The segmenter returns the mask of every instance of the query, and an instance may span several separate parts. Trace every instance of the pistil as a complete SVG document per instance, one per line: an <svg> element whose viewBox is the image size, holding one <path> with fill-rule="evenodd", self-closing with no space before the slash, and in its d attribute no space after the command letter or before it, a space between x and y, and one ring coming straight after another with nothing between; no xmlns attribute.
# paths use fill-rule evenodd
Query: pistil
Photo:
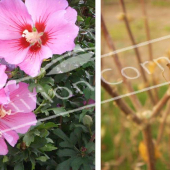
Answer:
<svg viewBox="0 0 170 170"><path fill-rule="evenodd" d="M2 118L6 116L6 115L10 115L11 114L11 110L7 111L2 107L4 106L0 106L0 118Z"/></svg>
<svg viewBox="0 0 170 170"><path fill-rule="evenodd" d="M36 30L32 32L27 31L29 30L24 30L22 36L22 37L26 38L27 43L28 42L32 45L36 44L37 43L42 44L41 35L42 37L44 33L43 32L39 33L38 34L37 30Z"/></svg>

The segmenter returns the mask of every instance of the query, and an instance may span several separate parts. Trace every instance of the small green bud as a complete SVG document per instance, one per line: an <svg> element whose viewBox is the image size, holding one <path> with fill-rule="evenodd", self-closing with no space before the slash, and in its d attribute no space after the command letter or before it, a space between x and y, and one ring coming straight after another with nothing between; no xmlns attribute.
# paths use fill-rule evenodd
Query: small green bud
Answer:
<svg viewBox="0 0 170 170"><path fill-rule="evenodd" d="M86 126L90 126L88 127L92 126L93 122L92 118L90 117L92 116L86 115L85 115L83 119L83 124Z"/></svg>
<svg viewBox="0 0 170 170"><path fill-rule="evenodd" d="M51 89L48 91L48 95L52 100L55 96L55 93L53 89Z"/></svg>

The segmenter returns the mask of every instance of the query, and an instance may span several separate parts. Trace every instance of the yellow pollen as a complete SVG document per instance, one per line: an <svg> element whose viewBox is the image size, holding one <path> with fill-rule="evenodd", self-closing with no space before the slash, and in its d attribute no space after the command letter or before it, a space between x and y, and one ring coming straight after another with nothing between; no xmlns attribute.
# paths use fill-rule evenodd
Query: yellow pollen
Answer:
<svg viewBox="0 0 170 170"><path fill-rule="evenodd" d="M2 118L6 116L6 115L10 115L11 114L11 110L7 111L2 107L4 106L1 106L0 109L0 118Z"/></svg>
<svg viewBox="0 0 170 170"><path fill-rule="evenodd" d="M41 37L44 33L43 32L39 33L37 31L33 32L28 32L30 31L26 30L24 31L23 32L22 37L26 38L26 41L33 45L38 42L40 44L42 44Z"/></svg>

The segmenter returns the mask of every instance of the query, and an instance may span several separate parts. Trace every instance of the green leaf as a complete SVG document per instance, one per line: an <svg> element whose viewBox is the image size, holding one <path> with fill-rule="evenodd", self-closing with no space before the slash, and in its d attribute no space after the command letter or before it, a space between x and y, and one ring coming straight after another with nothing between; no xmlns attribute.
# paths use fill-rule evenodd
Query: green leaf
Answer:
<svg viewBox="0 0 170 170"><path fill-rule="evenodd" d="M67 73L68 72L76 69L83 65L89 61L90 61L93 55L94 54L88 53L84 54L78 55L74 57L70 57L69 59L65 60L60 64L53 68L47 75L54 75L63 73Z"/></svg>
<svg viewBox="0 0 170 170"><path fill-rule="evenodd" d="M38 82L41 84L47 84L47 83L53 86L54 84L54 79L50 77L45 77Z"/></svg>
<svg viewBox="0 0 170 170"><path fill-rule="evenodd" d="M42 162L46 162L49 158L45 156L42 156L35 159L38 160Z"/></svg>
<svg viewBox="0 0 170 170"><path fill-rule="evenodd" d="M80 22L80 21L84 21L84 20L79 14L77 17L77 21Z"/></svg>
<svg viewBox="0 0 170 170"><path fill-rule="evenodd" d="M63 107L57 108L58 107L55 108L51 108L47 110L49 111L53 111L56 115L61 114L64 112L66 112L66 111Z"/></svg>
<svg viewBox="0 0 170 170"><path fill-rule="evenodd" d="M66 141L71 142L70 140L61 129L57 128L59 129L57 129L53 131L55 135L56 135L60 138Z"/></svg>
<svg viewBox="0 0 170 170"><path fill-rule="evenodd" d="M4 163L9 161L8 157L6 156L4 156L3 161Z"/></svg>
<svg viewBox="0 0 170 170"><path fill-rule="evenodd" d="M78 155L76 154L78 153L74 150L70 149L62 149L63 150L59 150L57 153L58 156L63 157L70 157Z"/></svg>
<svg viewBox="0 0 170 170"><path fill-rule="evenodd" d="M44 151L52 151L57 149L58 148L51 144L47 144L39 150Z"/></svg>
<svg viewBox="0 0 170 170"><path fill-rule="evenodd" d="M73 148L75 146L73 144L67 141L63 141L65 142L61 142L59 145L64 148Z"/></svg>
<svg viewBox="0 0 170 170"><path fill-rule="evenodd" d="M59 164L57 168L55 169L58 170L70 170L70 164L74 159L75 158L71 158Z"/></svg>
<svg viewBox="0 0 170 170"><path fill-rule="evenodd" d="M24 137L23 140L26 144L26 146L30 146L30 145L34 140L34 135L33 134L28 132Z"/></svg>
<svg viewBox="0 0 170 170"><path fill-rule="evenodd" d="M94 151L95 151L95 144L92 142L90 142L84 147L87 148L87 152L88 154Z"/></svg>
<svg viewBox="0 0 170 170"><path fill-rule="evenodd" d="M83 164L83 169L86 170L92 170L92 169L89 164Z"/></svg>
<svg viewBox="0 0 170 170"><path fill-rule="evenodd" d="M24 166L23 163L17 163L14 168L14 170L24 170Z"/></svg>
<svg viewBox="0 0 170 170"><path fill-rule="evenodd" d="M39 148L44 147L47 142L48 141L44 138L42 138L37 136L36 138L35 136L35 139L33 143L32 142L30 146L33 148Z"/></svg>
<svg viewBox="0 0 170 170"><path fill-rule="evenodd" d="M72 170L79 170L80 167L83 163L84 162L82 158L81 157L77 157L79 158L74 159L71 163Z"/></svg>
<svg viewBox="0 0 170 170"><path fill-rule="evenodd" d="M58 124L56 124L52 122L49 122L45 124L43 123L36 128L41 129L48 129L56 127L58 127Z"/></svg>

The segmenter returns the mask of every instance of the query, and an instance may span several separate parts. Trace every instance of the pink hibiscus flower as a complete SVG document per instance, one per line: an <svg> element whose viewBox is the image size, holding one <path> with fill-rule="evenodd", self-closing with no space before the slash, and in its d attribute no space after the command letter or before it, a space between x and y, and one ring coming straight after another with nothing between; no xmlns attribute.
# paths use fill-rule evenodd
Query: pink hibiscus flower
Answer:
<svg viewBox="0 0 170 170"><path fill-rule="evenodd" d="M62 54L67 51L71 51L75 46L74 40L78 34L79 28L75 24L77 17L77 13L75 10L68 6L68 2L65 0L26 0L25 4L20 0L1 0L0 3L0 55L8 62L12 64L16 64L24 71L29 75L33 77L37 76L40 71L40 68L43 60L53 56L53 54Z"/></svg>
<svg viewBox="0 0 170 170"><path fill-rule="evenodd" d="M16 133L20 133L23 134L27 132L31 125L36 125L36 118L34 113L32 113L36 106L36 92L31 93L28 89L28 85L25 83L20 83L17 85L15 81L9 81L6 86L6 87L0 90L0 155L5 155L8 153L8 149L5 140L12 146L14 147L17 142L19 138L18 134Z"/></svg>
<svg viewBox="0 0 170 170"><path fill-rule="evenodd" d="M6 68L6 66L5 65L1 65L0 63L0 89L3 88L6 83L8 77L6 73L5 74Z"/></svg>

